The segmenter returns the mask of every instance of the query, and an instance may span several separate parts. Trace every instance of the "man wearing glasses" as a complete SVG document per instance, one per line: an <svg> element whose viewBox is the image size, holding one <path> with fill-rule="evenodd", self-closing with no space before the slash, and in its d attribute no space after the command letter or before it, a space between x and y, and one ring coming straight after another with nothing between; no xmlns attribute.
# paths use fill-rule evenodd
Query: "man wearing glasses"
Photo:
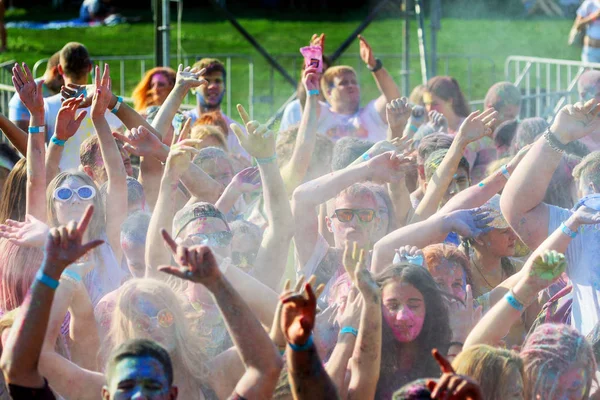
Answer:
<svg viewBox="0 0 600 400"><path fill-rule="evenodd" d="M344 272L342 260L345 244L355 242L361 248L371 249L373 245L370 238L376 222L378 205L374 193L360 182L368 181L383 184L401 179L403 168L403 160L392 152L387 152L360 164L343 169L303 184L294 191L292 202L292 210L295 221L295 239L297 272L308 276L317 275L317 284L327 284L323 295L327 297L331 284ZM334 247L330 247L327 241L319 232L318 215L318 205L331 200L334 211L326 217L327 229L334 235Z"/></svg>

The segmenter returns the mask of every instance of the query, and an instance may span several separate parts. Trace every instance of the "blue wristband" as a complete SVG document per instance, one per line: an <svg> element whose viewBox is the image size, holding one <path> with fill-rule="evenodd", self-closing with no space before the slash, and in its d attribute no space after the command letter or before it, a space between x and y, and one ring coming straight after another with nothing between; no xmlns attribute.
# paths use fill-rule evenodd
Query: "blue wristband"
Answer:
<svg viewBox="0 0 600 400"><path fill-rule="evenodd" d="M561 229L563 233L573 239L574 238L576 237L578 233L577 231L573 231L564 224L564 221L560 226Z"/></svg>
<svg viewBox="0 0 600 400"><path fill-rule="evenodd" d="M53 290L56 290L59 284L59 282L43 273L41 269L37 271L36 278L36 279Z"/></svg>
<svg viewBox="0 0 600 400"><path fill-rule="evenodd" d="M274 154L273 156L266 158L255 158L256 162L260 165L267 164L274 162L277 158L277 154Z"/></svg>
<svg viewBox="0 0 600 400"><path fill-rule="evenodd" d="M361 156L362 160L367 161L371 158L368 152L366 152Z"/></svg>
<svg viewBox="0 0 600 400"><path fill-rule="evenodd" d="M292 349L294 351L298 351L298 352L307 350L313 346L313 338L311 333L306 343L303 345L295 345L291 343L288 343L288 344Z"/></svg>
<svg viewBox="0 0 600 400"><path fill-rule="evenodd" d="M61 140L56 137L57 136L52 136L51 140L52 142L53 143L59 146L64 147L66 140Z"/></svg>
<svg viewBox="0 0 600 400"><path fill-rule="evenodd" d="M412 124L410 124L409 127L409 129L416 133L418 130L418 128Z"/></svg>
<svg viewBox="0 0 600 400"><path fill-rule="evenodd" d="M357 337L358 333L358 330L350 326L345 326L340 330L340 334L350 333L356 337Z"/></svg>
<svg viewBox="0 0 600 400"><path fill-rule="evenodd" d="M309 96L315 95L319 95L320 91L317 89L312 89L314 90L309 90L308 93Z"/></svg>
<svg viewBox="0 0 600 400"><path fill-rule="evenodd" d="M510 174L507 168L507 165L502 165L500 169L501 172L507 180L510 179Z"/></svg>
<svg viewBox="0 0 600 400"><path fill-rule="evenodd" d="M117 102L114 107L111 111L114 114L116 114L118 111L123 101L123 98L121 96L117 96Z"/></svg>
<svg viewBox="0 0 600 400"><path fill-rule="evenodd" d="M82 277L76 272L71 270L65 269L67 270L64 270L62 275L73 279L78 282L80 282L82 281Z"/></svg>
<svg viewBox="0 0 600 400"><path fill-rule="evenodd" d="M28 133L30 134L45 133L45 126L29 126L28 129Z"/></svg>
<svg viewBox="0 0 600 400"><path fill-rule="evenodd" d="M516 299L511 289L504 297L511 307L520 312L524 311L524 306L520 301Z"/></svg>

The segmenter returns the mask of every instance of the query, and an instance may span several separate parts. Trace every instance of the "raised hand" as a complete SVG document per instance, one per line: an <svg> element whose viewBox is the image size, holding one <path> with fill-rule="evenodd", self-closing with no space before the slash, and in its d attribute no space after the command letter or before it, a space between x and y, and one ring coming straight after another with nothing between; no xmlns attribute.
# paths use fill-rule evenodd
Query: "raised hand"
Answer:
<svg viewBox="0 0 600 400"><path fill-rule="evenodd" d="M246 135L237 124L231 124L231 128L238 139L242 147L252 156L258 159L263 159L272 157L275 153L275 136L271 130L265 125L260 124L258 121L251 120L243 106L238 103L237 108L246 129L247 133Z"/></svg>
<svg viewBox="0 0 600 400"><path fill-rule="evenodd" d="M380 293L380 288L373 279L370 273L366 267L365 257L366 253L365 249L359 249L357 242L353 242L351 250L350 243L346 241L343 257L343 261L344 267L354 284L360 291L363 296L368 299L375 298L379 299Z"/></svg>
<svg viewBox="0 0 600 400"><path fill-rule="evenodd" d="M412 112L409 120L415 124L421 124L426 121L425 120L426 111L424 107L420 105L416 105L412 107Z"/></svg>
<svg viewBox="0 0 600 400"><path fill-rule="evenodd" d="M260 172L258 167L250 167L241 171L234 176L230 184L239 194L243 194L252 192L257 190L261 188L261 181Z"/></svg>
<svg viewBox="0 0 600 400"><path fill-rule="evenodd" d="M91 118L103 118L110 102L112 98L111 85L110 72L108 64L104 64L104 69L101 79L100 76L100 70L99 66L95 66L95 74L94 81L95 89L92 101L91 110Z"/></svg>
<svg viewBox="0 0 600 400"><path fill-rule="evenodd" d="M432 354L440 367L442 374L441 378L436 382L431 380L426 384L431 391L431 399L456 400L483 400L481 389L477 383L468 377L456 374L450 363L439 353L437 349L433 349Z"/></svg>
<svg viewBox="0 0 600 400"><path fill-rule="evenodd" d="M394 136L398 137L402 136L405 127L411 115L412 111L412 106L408 103L408 99L405 97L401 97L403 98L393 100L389 103L386 104L386 115L389 128L394 134Z"/></svg>
<svg viewBox="0 0 600 400"><path fill-rule="evenodd" d="M65 100L72 98L82 98L81 102L78 104L78 108L85 108L89 107L92 103L93 98L95 91L95 85L81 85L70 83L61 87L61 97Z"/></svg>
<svg viewBox="0 0 600 400"><path fill-rule="evenodd" d="M364 296L359 292L357 288L353 287L349 291L345 304L338 305L338 309L341 314L339 317L339 324L340 328L347 327L351 327L358 330L360 323L361 312L364 304Z"/></svg>
<svg viewBox="0 0 600 400"><path fill-rule="evenodd" d="M591 225L600 224L600 212L593 209L585 206L580 206L577 210L573 216L578 224L583 225Z"/></svg>
<svg viewBox="0 0 600 400"><path fill-rule="evenodd" d="M395 251L399 258L401 262L405 262L426 268L424 256L422 250L414 246L407 245L395 250Z"/></svg>
<svg viewBox="0 0 600 400"><path fill-rule="evenodd" d="M304 292L292 294L280 300L283 304L281 315L281 328L288 343L295 345L301 346L307 343L312 333L315 323L317 299L310 285L307 282L304 286Z"/></svg>
<svg viewBox="0 0 600 400"><path fill-rule="evenodd" d="M321 35L313 34L313 35L310 41L310 45L314 46L318 46L322 48L322 53L325 54L325 43L326 35L322 32Z"/></svg>
<svg viewBox="0 0 600 400"><path fill-rule="evenodd" d="M44 114L43 90L42 89L43 80L41 80L36 83L30 70L26 63L22 63L23 71L21 68L17 62L12 69L13 74L12 79L13 84L21 100L31 114L38 113Z"/></svg>
<svg viewBox="0 0 600 400"><path fill-rule="evenodd" d="M189 90L207 84L207 82L202 76L206 73L206 69L197 70L197 68L185 67L184 69L182 64L180 64L177 72L175 85L179 86L183 86Z"/></svg>
<svg viewBox="0 0 600 400"><path fill-rule="evenodd" d="M584 104L580 103L565 106L558 112L550 129L557 139L564 144L580 139L597 130L600 126L600 117L598 117L600 110L600 104L594 98Z"/></svg>
<svg viewBox="0 0 600 400"><path fill-rule="evenodd" d="M307 92L314 90L320 90L319 75L315 67L308 67L304 72L302 81L305 88Z"/></svg>
<svg viewBox="0 0 600 400"><path fill-rule="evenodd" d="M104 240L94 240L85 244L82 243L85 232L92 218L94 207L88 206L79 222L71 221L65 226L50 229L45 247L45 262L46 268L51 268L54 273L50 276L60 276L66 267L75 262L82 257L88 252L104 243Z"/></svg>
<svg viewBox="0 0 600 400"><path fill-rule="evenodd" d="M435 110L433 110L429 112L429 119L432 125L437 132L442 132L447 133L448 131L448 121L446 117L441 113Z"/></svg>
<svg viewBox="0 0 600 400"><path fill-rule="evenodd" d="M456 136L457 140L461 140L465 145L478 140L486 136L491 136L493 132L492 128L495 124L498 113L492 107L482 112L476 111L470 114L461 125Z"/></svg>
<svg viewBox="0 0 600 400"><path fill-rule="evenodd" d="M474 302L471 285L466 285L466 297L464 300L464 304L453 299L449 307L450 325L453 334L452 339L453 342L464 342L472 329L478 323L482 316L482 306L480 305L474 308Z"/></svg>
<svg viewBox="0 0 600 400"><path fill-rule="evenodd" d="M525 278L528 286L537 292L545 289L552 284L555 280L559 278L566 269L567 263L564 255L553 250L547 250L542 254L537 256L529 267Z"/></svg>
<svg viewBox="0 0 600 400"><path fill-rule="evenodd" d="M63 102L57 116L55 134L58 139L66 141L75 135L87 113L87 111L82 111L75 117L80 104L83 99L83 96L75 98L69 98Z"/></svg>
<svg viewBox="0 0 600 400"><path fill-rule="evenodd" d="M409 168L411 160L401 154L394 152L386 152L370 159L367 163L369 171L369 176L371 180L377 183L383 183L396 182L402 179L404 173Z"/></svg>
<svg viewBox="0 0 600 400"><path fill-rule="evenodd" d="M376 66L376 60L373 53L372 49L368 42L360 35L358 35L360 50L359 50L362 61L370 67L372 68Z"/></svg>
<svg viewBox="0 0 600 400"><path fill-rule="evenodd" d="M15 221L10 219L6 220L6 224L0 225L0 237L7 239L12 243L20 246L31 247L42 247L44 244L48 235L49 227L43 222L31 215L27 214L24 222Z"/></svg>
<svg viewBox="0 0 600 400"><path fill-rule="evenodd" d="M466 238L476 238L482 234L486 233L492 230L494 228L487 225L493 221L493 217L490 217L490 211L484 208L475 208L477 209L461 210L455 211L447 215L451 225L451 230Z"/></svg>
<svg viewBox="0 0 600 400"><path fill-rule="evenodd" d="M123 142L125 150L134 155L142 157L156 157L159 152L162 148L162 141L152 133L145 127L140 125L138 128L134 128L124 134L113 132L113 136Z"/></svg>
<svg viewBox="0 0 600 400"><path fill-rule="evenodd" d="M193 156L198 154L200 152L195 148L190 146L188 141L184 141L173 144L166 161L166 172L168 171L171 176L178 179L189 169Z"/></svg>
<svg viewBox="0 0 600 400"><path fill-rule="evenodd" d="M181 246L176 243L166 230L162 229L161 231L165 244L169 248L180 267L160 265L159 271L196 283L204 284L208 289L212 283L223 277L217 260L208 246L203 245L190 247Z"/></svg>

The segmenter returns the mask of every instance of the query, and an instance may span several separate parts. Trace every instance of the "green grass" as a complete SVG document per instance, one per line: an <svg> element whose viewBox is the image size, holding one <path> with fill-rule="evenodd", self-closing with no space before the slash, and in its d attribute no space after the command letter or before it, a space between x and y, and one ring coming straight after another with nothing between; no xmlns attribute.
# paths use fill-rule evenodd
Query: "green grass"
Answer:
<svg viewBox="0 0 600 400"><path fill-rule="evenodd" d="M566 39L571 24L569 20L520 19L461 19L449 18L442 20L442 29L438 36L438 54L469 54L484 57L473 61L471 79L468 78L466 62L457 60L449 63L448 72L458 79L471 100L481 99L490 85L504 77L504 62L509 55L519 55L579 60L579 50L566 46ZM86 45L93 56L151 55L153 51L153 25L149 22L137 24L83 29L67 29L52 31L9 29L9 51L0 55L0 62L13 59L33 65L37 60L47 57L68 41L79 41ZM267 118L293 92L293 88L282 79L228 22L205 12L186 12L182 30L182 46L186 54L234 53L252 57L254 62L255 84L254 93L256 117ZM327 51L331 52L346 39L359 23L357 15L351 21L341 22L333 14L328 21L297 21L254 18L240 19L240 23L273 55L296 54L297 69L293 70L293 57L280 58L284 67L297 79L301 60L297 49L305 44L312 33L324 31L327 35ZM401 19L390 18L373 22L364 33L377 54L396 54L396 58L382 57L386 66L400 85L401 55L403 46ZM230 72L232 79L232 103L248 104L248 65L246 59L234 59ZM128 62L125 66L126 83L125 92L128 96L140 77L139 63ZM362 68L360 74L364 101L376 96L377 90L368 72ZM358 44L354 42L340 62L359 67ZM411 88L420 83L420 67L416 58L411 64ZM416 23L412 23L411 53L417 55ZM119 65L111 62L114 87L120 75ZM43 19L44 14L21 14L16 19ZM171 49L176 52L176 26L173 24ZM438 68L439 75L446 72L443 62ZM497 69L492 75L492 62ZM274 83L270 84L271 75Z"/></svg>

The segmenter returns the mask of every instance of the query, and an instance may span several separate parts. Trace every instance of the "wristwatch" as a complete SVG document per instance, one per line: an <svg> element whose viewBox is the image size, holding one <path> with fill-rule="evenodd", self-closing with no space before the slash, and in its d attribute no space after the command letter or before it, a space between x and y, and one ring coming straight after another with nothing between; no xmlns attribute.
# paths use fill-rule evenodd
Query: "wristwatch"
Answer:
<svg viewBox="0 0 600 400"><path fill-rule="evenodd" d="M367 67L370 71L374 73L378 71L382 68L383 68L383 64L381 60L380 59L376 59L376 63L374 67L370 67L368 64Z"/></svg>

